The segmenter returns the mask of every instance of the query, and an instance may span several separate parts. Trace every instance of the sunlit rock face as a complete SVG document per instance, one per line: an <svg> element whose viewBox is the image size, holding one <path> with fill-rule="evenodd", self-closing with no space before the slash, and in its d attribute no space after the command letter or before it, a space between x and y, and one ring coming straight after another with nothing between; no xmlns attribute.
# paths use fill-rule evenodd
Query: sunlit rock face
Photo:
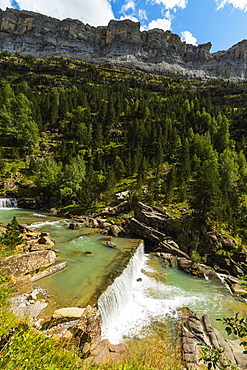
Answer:
<svg viewBox="0 0 247 370"><path fill-rule="evenodd" d="M196 46L183 43L179 36L170 32L159 29L154 29L147 31L140 31L140 23L129 20L117 21L112 19L107 26L93 27L78 20L66 19L61 21L44 15L28 11L19 11L7 8L5 12L0 9L0 51L16 52L26 55L30 54L36 57L43 58L53 55L58 56L69 57L83 61L98 64L108 62L117 65L172 77L180 77L192 79L205 79L216 78L231 79L235 81L247 79L247 40L243 40L226 51L220 51L216 53L209 53L212 46L210 42Z"/></svg>

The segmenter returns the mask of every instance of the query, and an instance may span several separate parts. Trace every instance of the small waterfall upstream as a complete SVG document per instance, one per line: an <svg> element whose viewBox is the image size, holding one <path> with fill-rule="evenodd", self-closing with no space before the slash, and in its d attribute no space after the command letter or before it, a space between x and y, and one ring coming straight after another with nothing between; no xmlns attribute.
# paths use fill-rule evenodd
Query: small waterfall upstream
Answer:
<svg viewBox="0 0 247 370"><path fill-rule="evenodd" d="M18 204L17 199L13 198L0 198L0 209L3 208L3 209L6 208L18 208Z"/></svg>

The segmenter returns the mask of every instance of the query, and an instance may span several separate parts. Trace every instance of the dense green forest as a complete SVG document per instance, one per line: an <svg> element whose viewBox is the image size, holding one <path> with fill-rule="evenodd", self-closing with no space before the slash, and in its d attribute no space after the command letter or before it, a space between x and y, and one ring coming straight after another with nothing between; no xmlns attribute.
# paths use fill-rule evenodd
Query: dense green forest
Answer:
<svg viewBox="0 0 247 370"><path fill-rule="evenodd" d="M2 53L0 57L0 145L0 176L18 196L30 196L39 199L39 204L58 208L74 204L80 206L82 211L87 211L103 204L114 202L115 192L129 190L129 198L133 201L142 200L149 204L168 204L184 202L192 209L197 220L203 223L212 220L225 224L234 232L245 228L247 203L247 153L246 136L247 110L246 106L247 82L235 83L219 80L191 81L172 79L114 67L110 65L96 66L69 59L53 57L45 60Z"/></svg>
<svg viewBox="0 0 247 370"><path fill-rule="evenodd" d="M189 254L194 262L204 262L209 248L221 257L235 258L234 252L246 251L247 239L247 82L234 83L222 80L192 81L168 78L116 67L109 64L98 66L69 59L54 57L39 59L17 54L1 53L0 58L0 174L1 196L15 196L19 199L35 200L35 207L78 214L96 211L108 205L116 205L118 192L124 192L133 207L139 201L168 209L175 231L177 219L184 238L177 236L179 246ZM76 352L66 353L55 344L20 324L9 351L0 358L7 370L20 364L26 368L26 361L36 368L55 369L85 367ZM199 232L216 228L226 236L234 236L239 242L225 249L223 245L208 245L202 237L198 250L194 236ZM22 243L17 220L14 218L0 238L0 250L7 255L12 254L16 246ZM13 318L6 308L9 287L0 289L0 315L4 324L0 333L4 335L13 325ZM242 339L246 333L246 319L238 319L237 315L232 319L224 319L228 327L228 334L232 331ZM131 365L136 359L130 358L130 365L119 365L116 369L147 369L161 368L152 361L160 362L152 355L151 365L144 363L140 353L137 365ZM220 359L206 349L205 356L209 369ZM181 368L174 356L172 365L162 354L165 365L164 369ZM185 229L191 230L192 223L195 233L189 234ZM0 275L1 284L8 279ZM14 350L19 354L13 357ZM31 351L27 342L33 346Z"/></svg>

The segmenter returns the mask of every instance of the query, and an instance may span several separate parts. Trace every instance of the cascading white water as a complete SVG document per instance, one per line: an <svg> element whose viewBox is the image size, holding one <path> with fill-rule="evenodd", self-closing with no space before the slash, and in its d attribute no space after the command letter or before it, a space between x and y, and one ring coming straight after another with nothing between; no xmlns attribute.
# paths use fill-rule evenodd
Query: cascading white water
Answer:
<svg viewBox="0 0 247 370"><path fill-rule="evenodd" d="M104 293L99 297L98 306L102 319L102 336L108 339L111 343L116 344L121 342L125 336L132 336L140 334L141 331L150 324L151 318L157 318L164 319L167 314L173 317L177 316L176 308L179 307L180 302L176 302L174 299L171 305L171 299L164 300L159 294L163 291L164 285L153 278L149 277L149 272L154 272L147 266L148 256L144 254L144 244L142 243L138 248L127 266L120 276L115 279L112 285L108 287Z"/></svg>
<svg viewBox="0 0 247 370"><path fill-rule="evenodd" d="M18 208L18 204L17 199L13 198L0 198L0 208Z"/></svg>
<svg viewBox="0 0 247 370"><path fill-rule="evenodd" d="M123 272L106 290L100 297L98 303L98 308L102 317L102 336L108 339L111 343L116 344L122 342L125 337L131 337L141 335L145 335L146 329L150 327L155 321L164 323L166 319L176 322L179 315L178 309L182 307L188 307L193 311L201 315L208 313L214 322L214 325L219 325L217 319L225 316L226 312L236 305L234 298L223 284L219 280L208 275L208 280L192 277L174 269L167 269L166 274L167 280L165 284L159 279L159 274L149 267L149 257L144 254L144 248L143 243L138 249ZM222 330L219 326L217 330Z"/></svg>
<svg viewBox="0 0 247 370"><path fill-rule="evenodd" d="M106 338L110 339L111 343L118 343L121 339L123 335L128 329L130 323L126 322L122 322L121 325L119 320L122 320L123 310L126 314L129 305L131 305L134 301L134 288L133 288L141 274L141 270L144 266L144 246L143 242L138 248L129 263L120 276L116 278L113 284L107 288L107 289L100 297L98 301L98 306L102 319L102 333ZM129 319L131 320L131 311Z"/></svg>

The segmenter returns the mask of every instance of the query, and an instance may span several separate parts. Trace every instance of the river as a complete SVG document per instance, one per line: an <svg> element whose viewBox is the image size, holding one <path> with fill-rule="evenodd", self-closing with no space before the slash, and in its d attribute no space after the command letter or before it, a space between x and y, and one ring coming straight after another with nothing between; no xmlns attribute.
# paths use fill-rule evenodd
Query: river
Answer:
<svg viewBox="0 0 247 370"><path fill-rule="evenodd" d="M5 225L15 215L19 223L27 223L37 230L49 232L56 242L56 248L59 249L58 262L67 261L70 267L64 271L38 281L35 285L41 286L47 290L56 303L52 308L75 305L83 306L97 302L103 318L103 334L113 343L118 343L126 338L141 335L152 326L155 321L161 323L169 319L172 328L176 324L179 308L186 306L201 316L206 313L210 315L213 325L219 329L224 337L227 337L221 323L217 319L228 316L232 316L235 312L246 313L247 305L234 297L220 279L192 277L174 268L164 268L157 256L145 254L143 243L138 239L113 238L118 249L107 248L99 239L103 236L98 234L96 230L83 227L78 230L69 230L68 225L69 221L51 217L39 217L37 212L25 210L2 208L0 212L0 219Z"/></svg>

